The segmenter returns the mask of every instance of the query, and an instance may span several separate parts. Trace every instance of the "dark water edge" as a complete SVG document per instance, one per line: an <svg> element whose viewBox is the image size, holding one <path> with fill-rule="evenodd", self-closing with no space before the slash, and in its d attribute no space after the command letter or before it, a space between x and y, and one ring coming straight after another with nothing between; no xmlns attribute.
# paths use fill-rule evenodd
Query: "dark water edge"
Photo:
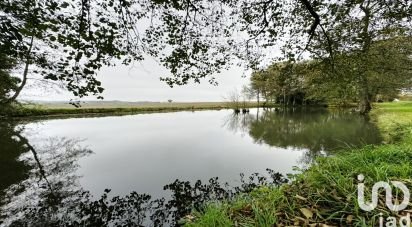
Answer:
<svg viewBox="0 0 412 227"><path fill-rule="evenodd" d="M0 222L1 225L12 226L133 226L180 226L184 224L184 218L194 210L198 211L202 211L206 202L229 200L241 193L247 193L260 186L278 186L289 181L280 174L268 169L267 172L269 177L257 173L246 177L242 174L240 175L241 185L232 188L228 183L223 183L219 182L218 178L211 178L207 183L202 183L200 180L194 183L177 180L169 185L164 186L164 190L170 191L172 195L171 198L153 199L149 194L140 194L133 192L128 195L122 197L114 196L110 193L111 189L106 189L101 197L97 200L92 197L90 192L81 190L75 191L59 191L51 185L47 185L47 178L45 187L50 187L39 195L39 200L31 207L23 207L20 209L11 208L10 210L5 210L7 217L2 214L1 218L7 218L7 222Z"/></svg>

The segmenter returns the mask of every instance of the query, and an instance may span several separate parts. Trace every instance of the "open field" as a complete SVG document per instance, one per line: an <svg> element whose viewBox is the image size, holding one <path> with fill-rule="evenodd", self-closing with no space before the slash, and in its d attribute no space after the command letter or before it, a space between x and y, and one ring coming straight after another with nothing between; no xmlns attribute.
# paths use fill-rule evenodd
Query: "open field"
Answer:
<svg viewBox="0 0 412 227"><path fill-rule="evenodd" d="M41 102L27 106L37 107L47 109L90 109L111 108L109 109L118 108L193 108L191 107L200 108L205 108L207 107L212 108L221 107L221 108L225 107L229 104L225 102L174 102L170 103L166 102L134 102L112 101L88 101L80 103L80 108L75 107L67 102Z"/></svg>
<svg viewBox="0 0 412 227"><path fill-rule="evenodd" d="M389 210L384 203L385 193L379 195L381 203L372 211L368 212L360 209L357 199L357 188L358 182L357 177L360 173L364 175L366 188L365 195L370 195L373 184L379 181L387 182L391 180L396 180L405 184L408 188L412 188L412 102L399 102L376 104L370 117L380 128L387 144L372 146L366 146L360 149L349 149L341 152L334 156L319 158L316 164L291 178L291 183L279 187L271 186L261 187L249 193L240 195L233 200L211 202L205 205L204 209L194 212L187 222L186 226L338 226L379 226L379 219L381 213L385 224L389 217L394 216L398 219L411 211L411 203L404 212L395 213ZM402 201L402 193L396 200Z"/></svg>
<svg viewBox="0 0 412 227"><path fill-rule="evenodd" d="M47 103L25 104L17 106L8 110L0 111L1 116L1 112L10 117L24 117L47 116L57 116L62 115L66 116L71 115L109 115L132 114L151 112L185 111L186 110L193 111L198 110L221 109L230 108L230 104L223 102L201 102L173 103L139 102L135 103L131 102L95 102L81 103L81 107L76 107L70 104L61 102L49 102ZM258 102L246 102L246 108L258 107Z"/></svg>

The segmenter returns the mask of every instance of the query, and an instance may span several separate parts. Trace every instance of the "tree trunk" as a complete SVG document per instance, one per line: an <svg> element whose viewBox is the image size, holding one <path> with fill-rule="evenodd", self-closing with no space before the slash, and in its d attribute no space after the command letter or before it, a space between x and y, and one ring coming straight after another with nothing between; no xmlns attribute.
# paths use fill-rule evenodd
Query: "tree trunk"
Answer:
<svg viewBox="0 0 412 227"><path fill-rule="evenodd" d="M26 54L25 65L22 81L20 85L15 92L15 94L7 100L6 99L5 104L9 104L16 101L16 100L25 86L27 82L27 76L29 68L29 66L31 63L31 53L33 45L34 36L32 36L31 39L29 46L29 48Z"/></svg>
<svg viewBox="0 0 412 227"><path fill-rule="evenodd" d="M260 120L259 119L259 109L261 108L257 108L256 117L256 121Z"/></svg>
<svg viewBox="0 0 412 227"><path fill-rule="evenodd" d="M372 108L369 97L369 89L366 71L367 66L364 65L368 62L368 55L370 47L372 40L372 38L369 32L370 20L372 15L369 7L370 5L370 0L365 0L367 1L362 2L360 6L361 10L363 11L365 15L363 19L363 28L362 35L363 39L362 54L362 68L358 69L360 70L359 86L360 90L360 97L359 108L360 114L368 114ZM366 3L366 5L363 4Z"/></svg>
<svg viewBox="0 0 412 227"><path fill-rule="evenodd" d="M41 163L37 153L33 146L29 143L28 139L24 137L18 132L13 134L19 139L19 140L25 144L28 149L32 152L34 159L36 162L38 166L41 177L45 180L54 198L56 198L54 191L48 179L47 180L47 176L43 166Z"/></svg>
<svg viewBox="0 0 412 227"><path fill-rule="evenodd" d="M360 114L364 115L368 114L371 110L372 108L370 102L368 98L364 98L364 96L361 101L360 99L359 108Z"/></svg>
<svg viewBox="0 0 412 227"><path fill-rule="evenodd" d="M367 76L362 73L361 77L360 86L360 95L359 108L360 114L368 114L371 110L372 109L369 97L369 91L368 82L366 77Z"/></svg>

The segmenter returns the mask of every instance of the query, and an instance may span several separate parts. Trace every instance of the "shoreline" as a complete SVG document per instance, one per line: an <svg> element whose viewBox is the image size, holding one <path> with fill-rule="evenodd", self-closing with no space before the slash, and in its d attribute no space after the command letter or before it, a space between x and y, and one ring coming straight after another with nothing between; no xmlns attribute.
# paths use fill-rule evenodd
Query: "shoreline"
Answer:
<svg viewBox="0 0 412 227"><path fill-rule="evenodd" d="M185 111L197 111L212 110L235 109L227 103L210 103L189 104L179 103L174 105L145 106L125 107L107 106L109 107L82 107L78 108L74 107L68 107L64 108L51 105L44 106L40 105L22 105L11 109L3 111L3 114L0 113L0 119L13 119L36 118L51 117L55 118L62 117L73 117L90 116L94 117L105 116L115 116L130 115L148 113L161 113ZM266 105L254 103L247 103L246 106L240 106L239 109L260 108L285 108L285 106L275 104ZM286 106L288 108L329 108L325 105L307 105L305 106ZM331 108L336 108L332 106Z"/></svg>

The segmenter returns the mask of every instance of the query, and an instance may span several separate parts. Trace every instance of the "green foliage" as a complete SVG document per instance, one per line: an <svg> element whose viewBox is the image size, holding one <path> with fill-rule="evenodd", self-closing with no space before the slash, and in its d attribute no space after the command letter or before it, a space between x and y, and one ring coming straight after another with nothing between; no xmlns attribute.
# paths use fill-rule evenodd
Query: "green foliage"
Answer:
<svg viewBox="0 0 412 227"><path fill-rule="evenodd" d="M348 52L334 56L333 70L330 63L324 60L313 60L294 63L285 62L281 63L274 63L266 69L252 73L251 82L251 86L254 90L259 91L263 94L266 100L273 99L283 103L288 103L291 98L299 100L301 104L303 100L314 102L324 100L331 104L344 105L355 102L359 102L362 98L359 91L362 89L362 84L358 83L359 77L358 69L360 61L365 61L365 59L359 57L356 52ZM365 77L368 85L368 98L372 101L384 101L391 100L396 97L402 89L409 89L412 85L412 68L408 66L412 64L412 54L411 37L398 36L390 39L373 42L367 54L367 63L364 68L366 71Z"/></svg>
<svg viewBox="0 0 412 227"><path fill-rule="evenodd" d="M88 1L78 0L74 1L40 0L36 1L26 0L14 0L12 1L1 1L0 6L0 48L4 54L16 60L27 69L32 68L32 73L41 75L44 79L61 82L76 96L82 97L91 94L98 95L104 91L96 77L96 72L104 66L114 65L117 59L128 65L133 60L142 60L141 46L137 38L130 35L133 30L134 20L138 20L143 17L144 12L130 8L136 2L127 0ZM27 74L27 70L23 74L23 82L20 86L18 92L24 87Z"/></svg>
<svg viewBox="0 0 412 227"><path fill-rule="evenodd" d="M267 68L267 69L254 72L251 77L251 83L250 87L257 93L261 94L267 102L281 103L285 105L308 104L314 104L322 102L322 98L318 97L314 98L309 92L312 85L314 84L310 84L307 76L309 73L310 62L293 63L291 62L284 62L280 63L274 63Z"/></svg>

